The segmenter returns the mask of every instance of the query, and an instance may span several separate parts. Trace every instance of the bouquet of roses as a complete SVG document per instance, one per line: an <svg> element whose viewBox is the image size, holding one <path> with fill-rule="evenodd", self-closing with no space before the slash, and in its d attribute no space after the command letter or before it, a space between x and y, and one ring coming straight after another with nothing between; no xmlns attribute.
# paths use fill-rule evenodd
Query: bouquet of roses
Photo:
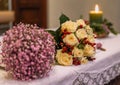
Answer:
<svg viewBox="0 0 120 85"><path fill-rule="evenodd" d="M62 16L61 14L60 21L60 28L55 31L53 31L49 30L49 32L53 35L54 35L55 38L57 43L57 48L56 59L57 63L61 64L62 65L80 65L80 64L88 62L90 60L94 60L95 58L94 59L95 51L95 40L92 28L90 28L90 26L82 19L80 19L76 21L75 22L70 20L68 17L63 14Z"/></svg>

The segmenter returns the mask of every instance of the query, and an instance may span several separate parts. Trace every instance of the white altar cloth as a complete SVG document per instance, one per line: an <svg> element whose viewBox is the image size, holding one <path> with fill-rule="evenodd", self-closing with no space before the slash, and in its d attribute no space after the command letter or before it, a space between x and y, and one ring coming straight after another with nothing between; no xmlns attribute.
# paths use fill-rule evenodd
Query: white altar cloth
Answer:
<svg viewBox="0 0 120 85"><path fill-rule="evenodd" d="M98 50L97 49L96 54L95 56L96 60L88 62L89 63L77 66L61 66L57 65L53 66L53 67L52 71L51 71L49 76L42 79L39 79L27 82L28 81L19 81L11 79L6 78L4 77L8 74L5 71L1 70L0 71L0 85L103 85L107 83L112 79L119 75L120 75L120 42L120 35L115 36L115 35L110 34L109 37L102 39L97 39L97 42L101 42L102 43L104 48L106 48L106 51L102 51Z"/></svg>

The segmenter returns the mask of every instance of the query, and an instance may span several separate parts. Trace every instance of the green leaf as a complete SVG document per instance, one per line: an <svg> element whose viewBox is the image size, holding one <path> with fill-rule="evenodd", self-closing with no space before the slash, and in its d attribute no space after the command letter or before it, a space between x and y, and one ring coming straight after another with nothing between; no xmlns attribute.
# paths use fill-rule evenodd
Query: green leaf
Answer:
<svg viewBox="0 0 120 85"><path fill-rule="evenodd" d="M82 44L80 44L76 47L78 47L78 49L84 49L84 45Z"/></svg>
<svg viewBox="0 0 120 85"><path fill-rule="evenodd" d="M61 29L59 27L56 31L56 41L59 45L60 42L61 36Z"/></svg>
<svg viewBox="0 0 120 85"><path fill-rule="evenodd" d="M103 23L105 23L109 21L105 18L104 20L103 18Z"/></svg>
<svg viewBox="0 0 120 85"><path fill-rule="evenodd" d="M113 25L111 22L106 23L107 26L109 27Z"/></svg>
<svg viewBox="0 0 120 85"><path fill-rule="evenodd" d="M57 41L56 38L56 31L51 30L47 30L47 32L48 32L54 37L55 41Z"/></svg>
<svg viewBox="0 0 120 85"><path fill-rule="evenodd" d="M59 36L57 32L56 31L48 30L47 30L53 37L54 35L54 38L57 44L59 41Z"/></svg>
<svg viewBox="0 0 120 85"><path fill-rule="evenodd" d="M52 30L47 30L47 32L49 32L52 36L56 36L56 32Z"/></svg>
<svg viewBox="0 0 120 85"><path fill-rule="evenodd" d="M111 31L110 32L116 35L118 34L112 26L114 25L106 19L104 19L104 23L109 27L107 28Z"/></svg>
<svg viewBox="0 0 120 85"><path fill-rule="evenodd" d="M91 26L94 32L96 32L100 34L105 32L103 28L102 29L102 24L96 23L92 23Z"/></svg>
<svg viewBox="0 0 120 85"><path fill-rule="evenodd" d="M69 17L68 17L64 14L63 14L59 17L60 23L60 25L65 22L70 20Z"/></svg>
<svg viewBox="0 0 120 85"><path fill-rule="evenodd" d="M104 18L103 23L99 24L100 23L92 23L91 26L93 29L93 31L98 33L99 34L105 33L105 31L102 26L102 24L106 25L110 32L114 34L115 35L117 35L118 34L113 27L113 24L106 19L105 20Z"/></svg>
<svg viewBox="0 0 120 85"><path fill-rule="evenodd" d="M115 28L109 28L109 29L113 34L117 35L118 33L113 29Z"/></svg>

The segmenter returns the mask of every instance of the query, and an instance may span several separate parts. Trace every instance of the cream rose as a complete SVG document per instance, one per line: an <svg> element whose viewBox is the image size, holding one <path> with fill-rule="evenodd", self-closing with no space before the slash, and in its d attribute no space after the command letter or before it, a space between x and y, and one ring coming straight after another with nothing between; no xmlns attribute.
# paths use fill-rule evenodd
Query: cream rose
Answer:
<svg viewBox="0 0 120 85"><path fill-rule="evenodd" d="M95 41L95 40L94 36L89 35L87 38L87 42L88 41L92 43L96 42Z"/></svg>
<svg viewBox="0 0 120 85"><path fill-rule="evenodd" d="M66 35L64 39L63 37L63 42L69 45L72 45L73 46L79 43L76 37L73 33Z"/></svg>
<svg viewBox="0 0 120 85"><path fill-rule="evenodd" d="M74 56L75 57L83 57L83 50L81 49L79 49L76 47L75 46L72 52L72 53Z"/></svg>
<svg viewBox="0 0 120 85"><path fill-rule="evenodd" d="M86 38L87 37L87 33L86 33L85 29L78 29L76 32L76 36L80 39Z"/></svg>
<svg viewBox="0 0 120 85"><path fill-rule="evenodd" d="M65 29L67 32L75 32L77 28L77 23L70 21L66 21L66 22L62 24L61 29L61 30L63 33Z"/></svg>
<svg viewBox="0 0 120 85"><path fill-rule="evenodd" d="M76 22L78 26L82 25L84 28L86 25L83 19L80 19L76 21Z"/></svg>
<svg viewBox="0 0 120 85"><path fill-rule="evenodd" d="M71 55L70 55L66 53L62 53L62 52L61 48L60 50L57 50L56 59L57 60L59 64L67 66L70 65L72 65L73 60Z"/></svg>
<svg viewBox="0 0 120 85"><path fill-rule="evenodd" d="M91 26L87 25L85 28L87 33L89 34L87 35L93 35L93 29L89 27Z"/></svg>
<svg viewBox="0 0 120 85"><path fill-rule="evenodd" d="M90 57L94 56L95 52L94 48L90 45L86 44L84 48L84 56L89 56Z"/></svg>
<svg viewBox="0 0 120 85"><path fill-rule="evenodd" d="M88 58L87 60L84 56L81 60L81 64L86 64L88 62Z"/></svg>

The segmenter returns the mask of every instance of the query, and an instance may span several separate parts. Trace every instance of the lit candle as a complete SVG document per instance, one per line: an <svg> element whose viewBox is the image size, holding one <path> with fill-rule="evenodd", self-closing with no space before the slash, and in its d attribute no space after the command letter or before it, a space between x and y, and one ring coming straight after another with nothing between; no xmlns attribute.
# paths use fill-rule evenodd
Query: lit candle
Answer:
<svg viewBox="0 0 120 85"><path fill-rule="evenodd" d="M95 10L94 11L90 11L89 15L90 21L90 23L102 23L102 18L103 12L99 10L99 7L96 3L95 8Z"/></svg>

